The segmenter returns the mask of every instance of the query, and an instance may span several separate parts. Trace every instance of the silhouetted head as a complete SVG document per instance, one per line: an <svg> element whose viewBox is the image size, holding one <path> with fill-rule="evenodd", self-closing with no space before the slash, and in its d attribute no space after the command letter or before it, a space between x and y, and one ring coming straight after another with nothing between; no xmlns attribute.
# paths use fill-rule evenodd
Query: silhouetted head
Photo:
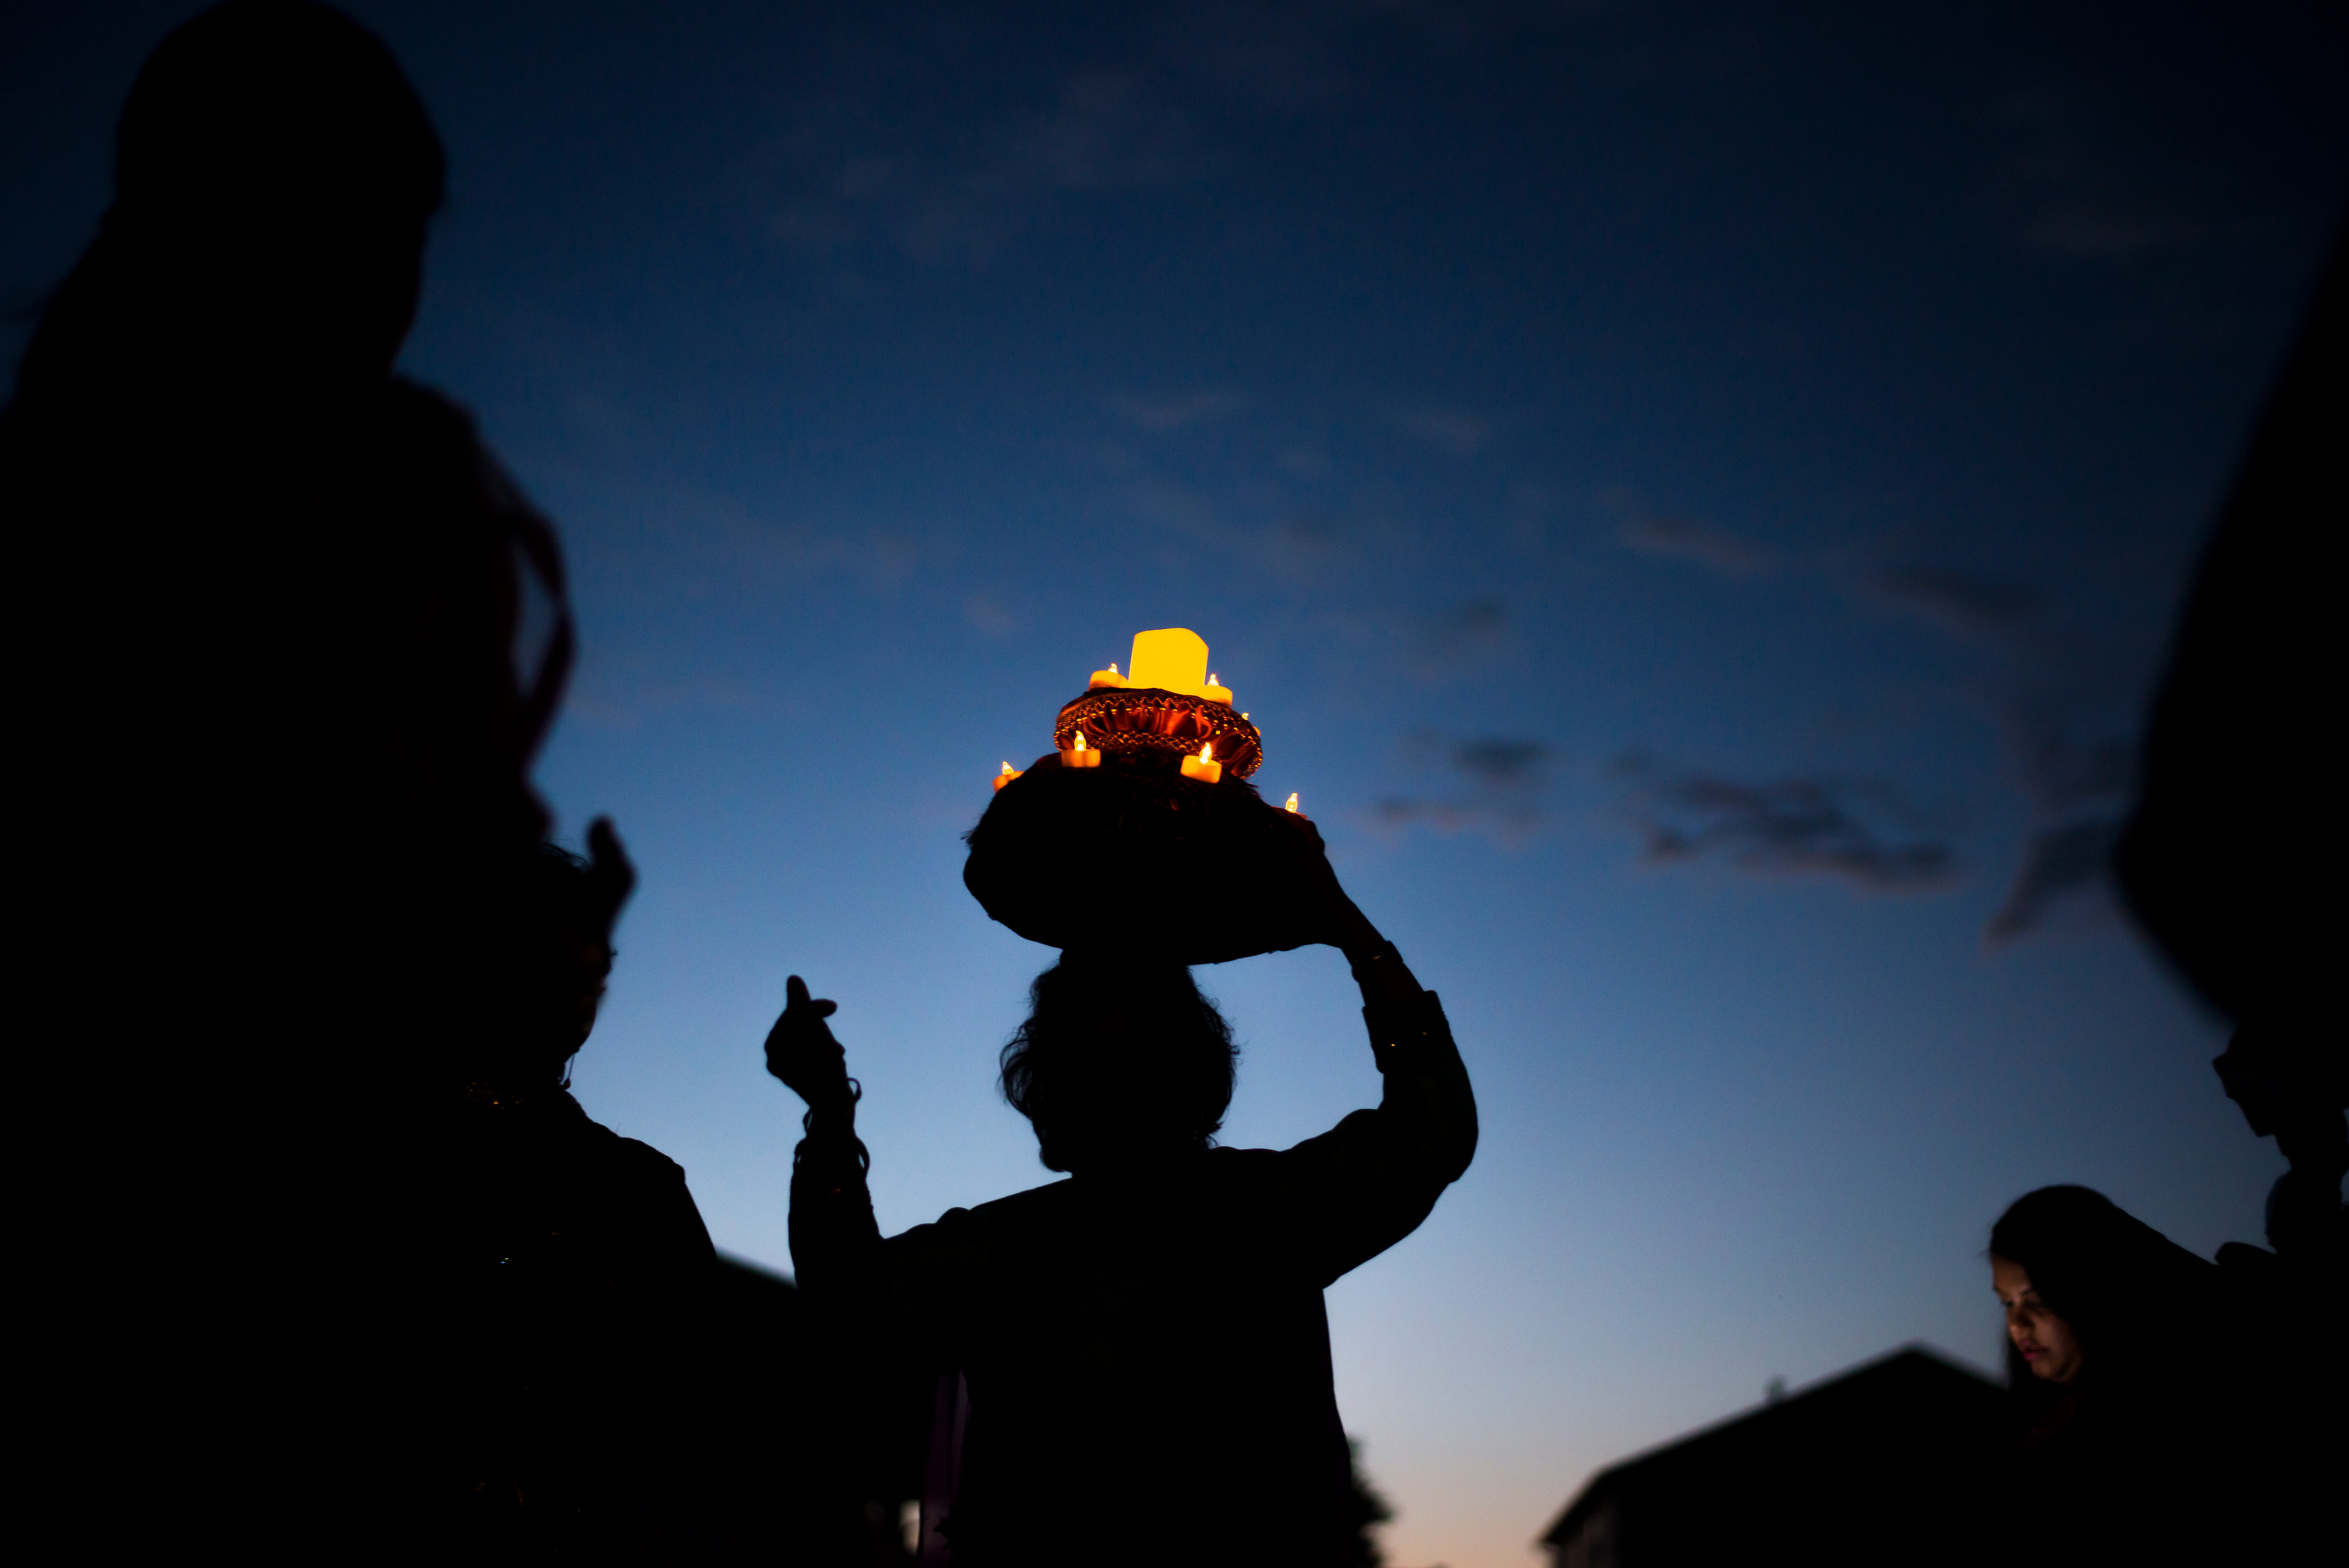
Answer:
<svg viewBox="0 0 2349 1568"><path fill-rule="evenodd" d="M278 387L286 382L379 376L388 368L417 307L426 223L442 199L443 152L420 103L386 46L347 15L305 0L232 0L187 22L160 45L140 71L119 119L114 202L100 237L61 291L28 352L20 389L37 390L51 377L105 378L133 366Z"/></svg>
<svg viewBox="0 0 2349 1568"><path fill-rule="evenodd" d="M466 1073L476 1080L519 1088L553 1082L592 1032L616 954L610 940L619 910L634 886L634 873L605 823L591 831L592 861L549 843L539 843L514 867L505 918L510 923L479 1005L478 1030Z"/></svg>
<svg viewBox="0 0 2349 1568"><path fill-rule="evenodd" d="M1206 1149L1220 1126L1234 1090L1237 1054L1229 1026L1182 965L1133 961L1071 952L1033 981L1030 1014L1001 1053L1001 1088L1007 1100L1032 1122L1046 1168L1067 1171L1143 1165Z"/></svg>
<svg viewBox="0 0 2349 1568"><path fill-rule="evenodd" d="M2177 1344L2208 1287L2211 1267L2085 1186L2062 1185L2039 1189L2016 1201L1992 1227L1990 1249L1994 1287L2005 1306L2009 1335L2007 1364L2011 1387L2127 1383L2146 1377Z"/></svg>

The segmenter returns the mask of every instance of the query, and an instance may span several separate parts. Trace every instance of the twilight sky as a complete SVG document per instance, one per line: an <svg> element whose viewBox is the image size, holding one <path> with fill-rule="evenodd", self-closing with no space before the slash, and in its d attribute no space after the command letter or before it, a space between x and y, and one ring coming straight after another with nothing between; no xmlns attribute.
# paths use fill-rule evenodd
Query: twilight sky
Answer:
<svg viewBox="0 0 2349 1568"><path fill-rule="evenodd" d="M562 531L574 573L585 660L539 776L570 838L609 811L643 868L608 1009L575 1074L590 1113L679 1160L721 1247L781 1267L796 1102L761 1074L758 1046L793 971L840 1002L886 1230L1048 1179L991 1073L1045 952L989 923L959 886L960 843L998 766L1047 750L1053 711L1144 626L1190 625L1267 735L1266 793L1299 790L1359 900L1446 999L1485 1119L1478 1161L1417 1234L1330 1291L1341 1408L1399 1511L1392 1561L1508 1568L1593 1467L1911 1339L1990 1367L1999 1327L1980 1253L1997 1210L2033 1185L2084 1181L2198 1252L2256 1235L2274 1149L2251 1139L2206 1065L2223 1039L2129 930L2095 873L2172 607L2349 188L2349 33L2327 8L1679 4L916 5L385 4L352 5L400 55L442 130L452 178L406 368L457 396ZM112 119L140 57L192 5L36 3L0 15L0 345L7 358L105 205ZM1378 1094L1342 960L1324 949L1202 970L1247 1047L1227 1143L1288 1144Z"/></svg>

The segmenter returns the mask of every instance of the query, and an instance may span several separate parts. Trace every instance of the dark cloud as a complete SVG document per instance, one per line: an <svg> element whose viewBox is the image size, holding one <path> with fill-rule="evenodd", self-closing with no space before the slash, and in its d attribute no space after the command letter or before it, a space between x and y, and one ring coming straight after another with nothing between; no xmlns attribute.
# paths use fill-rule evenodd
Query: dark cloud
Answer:
<svg viewBox="0 0 2349 1568"><path fill-rule="evenodd" d="M2092 818L2068 822L2034 833L2026 844L2023 863L2008 893L1984 929L1984 941L1994 947L2017 938L2042 925L2052 905L2065 896L2106 886L2106 874L2120 827L2117 818Z"/></svg>
<svg viewBox="0 0 2349 1568"><path fill-rule="evenodd" d="M1495 433L1491 421L1476 414L1462 410L1426 406L1394 411L1388 417L1395 428L1431 449L1462 459L1473 458L1488 447Z"/></svg>
<svg viewBox="0 0 2349 1568"><path fill-rule="evenodd" d="M1189 545L1206 548L1241 561L1279 581L1294 583L1320 582L1343 570L1356 552L1343 521L1322 513L1299 512L1265 526L1241 521L1194 491L1165 482L1146 482L1133 486L1127 494L1132 508Z"/></svg>
<svg viewBox="0 0 2349 1568"><path fill-rule="evenodd" d="M1506 636L1509 623L1505 603L1495 596L1471 600L1437 613L1417 618L1413 626L1416 672L1422 680L1439 680L1462 675L1500 646Z"/></svg>
<svg viewBox="0 0 2349 1568"><path fill-rule="evenodd" d="M1870 574L1860 582L1862 594L1882 606L1916 616L1959 638L1971 639L2011 633L2031 620L2040 608L2041 597L2026 585L1938 567L1911 565L1889 568Z"/></svg>
<svg viewBox="0 0 2349 1568"><path fill-rule="evenodd" d="M1459 771L1475 780L1492 787L1516 787L1535 783L1552 753L1542 742L1524 739L1491 738L1463 742L1454 749L1454 762Z"/></svg>
<svg viewBox="0 0 2349 1568"><path fill-rule="evenodd" d="M1628 548L1651 556L1691 562L1720 574L1735 577L1752 576L1767 570L1773 562L1770 553L1763 548L1723 531L1683 519L1648 513L1627 521L1618 532L1619 541Z"/></svg>
<svg viewBox="0 0 2349 1568"><path fill-rule="evenodd" d="M1902 820L1907 814L1890 788L1813 777L1748 782L1702 770L1671 770L1634 754L1619 759L1617 772L1632 787L1627 811L1643 840L1643 858L1655 864L1713 858L1745 872L1767 874L1822 874L1842 878L1871 891L1899 892L1930 891L1949 884L1959 869L1955 852L1943 839L1917 832Z"/></svg>
<svg viewBox="0 0 2349 1568"><path fill-rule="evenodd" d="M832 92L807 98L783 144L793 189L771 217L771 232L804 261L840 269L890 253L920 263L985 267L1057 202L1094 193L1177 182L1195 176L1203 167L1189 119L1149 76L1131 71L1083 68L1056 79L1046 101L983 127L906 119L881 108L896 90L950 68L954 54L900 39L843 50Z"/></svg>
<svg viewBox="0 0 2349 1568"><path fill-rule="evenodd" d="M2193 245L2210 235L2218 191L2209 170L2181 168L2159 156L2160 138L2136 122L2114 94L2084 82L2040 72L2013 82L1999 108L2013 139L2005 171L2019 205L2018 240L2026 251L2075 263L2120 263Z"/></svg>
<svg viewBox="0 0 2349 1568"><path fill-rule="evenodd" d="M2033 722L2033 716L2010 715L2009 741L2023 769L2024 787L2044 813L2060 815L2099 803L2116 802L2126 796L2133 785L2137 749L2131 738L2107 734L2078 741L2050 722Z"/></svg>
<svg viewBox="0 0 2349 1568"><path fill-rule="evenodd" d="M988 635L997 637L1008 636L1021 629L1022 623L1019 617L990 594L976 593L965 597L964 607L966 619L977 630Z"/></svg>
<svg viewBox="0 0 2349 1568"><path fill-rule="evenodd" d="M1540 806L1530 800L1449 799L1390 797L1378 801L1371 810L1374 824L1390 830L1419 825L1444 833L1473 831L1486 833L1505 842L1516 843L1530 836L1543 820Z"/></svg>
<svg viewBox="0 0 2349 1568"><path fill-rule="evenodd" d="M1997 947L2042 927L2055 904L2110 895L2106 869L2134 787L2137 748L2132 738L2111 727L2096 727L2068 706L2044 693L2034 700L2012 702L2004 717L2007 744L2039 824L2029 838L2009 891L1983 931L1985 944Z"/></svg>
<svg viewBox="0 0 2349 1568"><path fill-rule="evenodd" d="M1423 731L1411 737L1407 748L1414 762L1440 758L1444 770L1460 783L1443 795L1423 797L1390 796L1372 806L1373 824L1387 829L1423 825L1441 832L1480 831L1509 843L1521 842L1539 827L1545 817L1544 798L1548 787L1548 768L1556 754L1546 743L1524 738L1487 737L1451 742L1435 734Z"/></svg>

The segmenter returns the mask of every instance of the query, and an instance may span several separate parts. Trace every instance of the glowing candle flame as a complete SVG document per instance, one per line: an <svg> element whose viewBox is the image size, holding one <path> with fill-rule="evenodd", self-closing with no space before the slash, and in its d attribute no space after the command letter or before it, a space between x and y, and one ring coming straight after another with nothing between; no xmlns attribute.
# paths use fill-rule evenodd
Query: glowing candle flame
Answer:
<svg viewBox="0 0 2349 1568"><path fill-rule="evenodd" d="M1007 760L1001 765L1000 775L1007 776L1013 774L1015 770L1010 763Z"/></svg>
<svg viewBox="0 0 2349 1568"><path fill-rule="evenodd" d="M1212 739L1204 745L1197 759L1203 763L1212 761Z"/></svg>
<svg viewBox="0 0 2349 1568"><path fill-rule="evenodd" d="M1299 813L1299 795L1296 791L1288 796L1284 810L1291 813Z"/></svg>
<svg viewBox="0 0 2349 1568"><path fill-rule="evenodd" d="M1080 730L1075 736L1072 749L1079 752L1084 751L1088 748L1084 734Z"/></svg>
<svg viewBox="0 0 2349 1568"><path fill-rule="evenodd" d="M1218 677L1212 671L1207 676L1206 684L1210 686L1216 686L1220 685Z"/></svg>
<svg viewBox="0 0 2349 1568"><path fill-rule="evenodd" d="M1108 666L1109 673L1115 674L1119 673L1117 663L1112 660Z"/></svg>

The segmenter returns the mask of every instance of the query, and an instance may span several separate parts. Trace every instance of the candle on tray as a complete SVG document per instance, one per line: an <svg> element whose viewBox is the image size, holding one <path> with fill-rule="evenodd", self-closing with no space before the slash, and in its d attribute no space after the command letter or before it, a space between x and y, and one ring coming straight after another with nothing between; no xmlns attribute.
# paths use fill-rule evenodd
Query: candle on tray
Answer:
<svg viewBox="0 0 2349 1568"><path fill-rule="evenodd" d="M1083 734L1081 730L1074 735L1071 748L1059 752L1062 767L1080 769L1100 767L1102 754L1099 751L1089 748Z"/></svg>
<svg viewBox="0 0 2349 1568"><path fill-rule="evenodd" d="M1222 765L1213 759L1213 741L1203 744L1201 751L1196 757L1185 756L1181 760L1181 772L1184 777L1201 780L1212 784L1219 781L1222 772Z"/></svg>
<svg viewBox="0 0 2349 1568"><path fill-rule="evenodd" d="M1120 674L1116 664L1113 660L1106 670L1093 672L1090 677L1089 689L1112 688L1123 688L1127 683L1125 676Z"/></svg>
<svg viewBox="0 0 2349 1568"><path fill-rule="evenodd" d="M1008 760L1002 764L1001 771L995 778L993 783L994 789L999 790L1014 779L1023 776L1021 770L1015 769Z"/></svg>

